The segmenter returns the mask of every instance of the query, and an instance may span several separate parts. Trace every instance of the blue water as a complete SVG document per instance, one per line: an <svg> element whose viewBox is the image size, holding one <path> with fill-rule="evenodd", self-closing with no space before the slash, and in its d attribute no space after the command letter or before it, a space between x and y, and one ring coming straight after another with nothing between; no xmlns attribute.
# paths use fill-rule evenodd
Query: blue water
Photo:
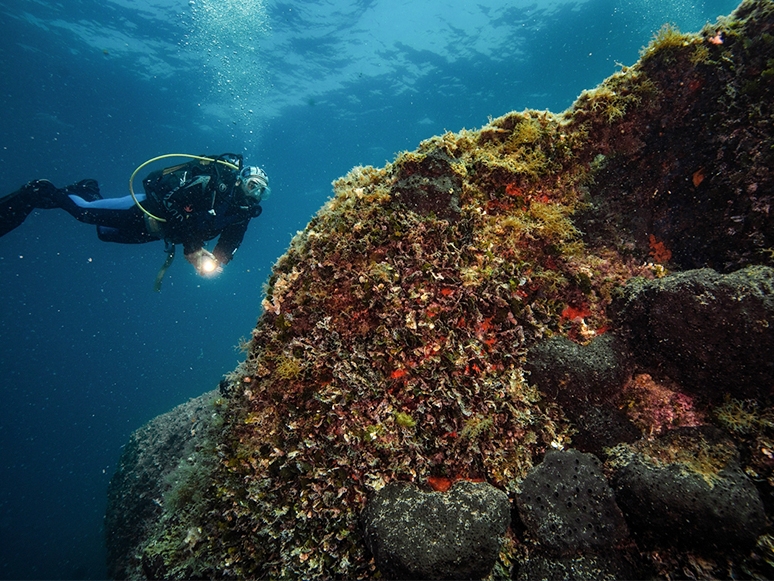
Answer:
<svg viewBox="0 0 774 581"><path fill-rule="evenodd" d="M77 222L59 210L37 211L0 243L0 578L102 578L106 575L102 524L108 482L130 433L156 415L212 388L242 357L233 347L254 327L270 267L331 193L330 182L356 165L382 165L402 149L414 149L422 139L444 131L481 127L489 118L526 107L560 111L623 64L633 64L640 49L665 21L690 32L734 9L736 1L589 0L585 2L478 0L307 0L289 3L255 0L0 0L0 192L10 192L30 179L46 177L61 186L87 177L99 179L105 197L126 195L129 175L144 160L163 153L244 153L247 163L265 167L274 192L249 230L242 248L217 280L201 280L181 258L170 268L161 293L152 292L154 277L164 258L162 243L123 247L99 242L92 227Z"/></svg>

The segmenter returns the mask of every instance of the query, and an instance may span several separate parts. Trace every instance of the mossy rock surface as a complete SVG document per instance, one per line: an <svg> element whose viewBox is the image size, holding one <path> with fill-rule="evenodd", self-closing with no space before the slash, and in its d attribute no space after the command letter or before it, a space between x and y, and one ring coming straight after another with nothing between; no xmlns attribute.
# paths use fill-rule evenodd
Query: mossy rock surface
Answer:
<svg viewBox="0 0 774 581"><path fill-rule="evenodd" d="M148 532L157 524L165 509L169 511L179 510L193 494L195 488L207 484L183 478L183 472L191 472L181 467L206 465L201 456L211 457L212 430L220 423L214 403L219 398L216 390L193 399L154 419L133 433L122 454L108 489L108 506L105 521L110 578L121 579L141 575L141 564L133 550L147 538Z"/></svg>
<svg viewBox="0 0 774 581"><path fill-rule="evenodd" d="M640 62L617 73L561 114L534 111L510 112L479 129L434 136L382 168L358 167L334 183L334 194L275 265L246 359L224 382L225 402L194 467L176 463L175 473L199 471L202 487L180 488L141 531L108 540L123 547L111 553L113 571L128 571L121 563L140 564L127 573L132 578L368 578L377 574L358 523L368 499L390 482L403 481L426 487L462 480L484 481L511 495L549 449L570 446L579 417L559 392L547 399L525 370L528 351L549 338L586 345L620 329L607 313L614 296L632 277L657 278L676 270L705 266L727 273L749 265L773 265L774 233L772 104L765 66L774 57L772 1L743 2L736 13L691 36L665 29L644 52ZM510 530L493 575L507 578L528 556L532 546L519 530ZM670 394L682 406L681 386L639 372L638 390ZM764 474L766 444L745 433L757 474ZM722 554L740 567L766 567L765 539L756 558ZM659 570L676 577L698 562L683 554ZM685 421L713 421L712 409L677 415ZM110 530L131 530L137 515L125 514ZM603 395L615 391L614 380L604 384Z"/></svg>
<svg viewBox="0 0 774 581"><path fill-rule="evenodd" d="M451 580L482 579L489 575L496 562L503 539L510 522L511 505L506 494L486 483L480 482L458 481L447 492L423 491L413 484L398 482L387 485L371 498L363 514L364 537L376 561L379 570L387 579L427 579Z"/></svg>

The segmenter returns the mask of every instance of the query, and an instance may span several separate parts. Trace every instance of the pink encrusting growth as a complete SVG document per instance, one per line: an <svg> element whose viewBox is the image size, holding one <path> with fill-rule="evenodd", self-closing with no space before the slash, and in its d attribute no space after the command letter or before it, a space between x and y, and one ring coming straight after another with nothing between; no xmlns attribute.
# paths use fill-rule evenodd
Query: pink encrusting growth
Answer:
<svg viewBox="0 0 774 581"><path fill-rule="evenodd" d="M634 376L623 389L620 396L621 401L620 405L632 421L636 425L648 436L656 436L670 429L681 427L699 426L705 423L704 413L695 409L693 397L679 391L679 386L663 381L656 381L648 373L642 373Z"/></svg>

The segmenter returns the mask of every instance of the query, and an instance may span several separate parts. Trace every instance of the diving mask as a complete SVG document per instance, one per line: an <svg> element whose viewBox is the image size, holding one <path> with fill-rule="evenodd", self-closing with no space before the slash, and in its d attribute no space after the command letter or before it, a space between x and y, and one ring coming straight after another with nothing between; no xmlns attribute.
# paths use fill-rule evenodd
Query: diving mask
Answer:
<svg viewBox="0 0 774 581"><path fill-rule="evenodd" d="M254 199L259 202L269 196L270 190L268 186L268 177L262 169L256 166L246 166L240 171L238 185L246 197Z"/></svg>

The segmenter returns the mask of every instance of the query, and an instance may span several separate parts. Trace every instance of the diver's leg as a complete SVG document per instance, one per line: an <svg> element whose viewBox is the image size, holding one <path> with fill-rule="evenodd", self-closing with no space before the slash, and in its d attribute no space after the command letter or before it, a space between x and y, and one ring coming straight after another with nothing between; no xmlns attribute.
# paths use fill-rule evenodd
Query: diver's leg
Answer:
<svg viewBox="0 0 774 581"><path fill-rule="evenodd" d="M105 199L101 197L97 184L94 180L84 180L57 191L53 196L57 207L61 208L81 222L96 225L98 237L104 241L123 243L140 243L158 240L161 236L149 234L143 212L131 196ZM137 202L142 203L146 198L145 194L137 194Z"/></svg>
<svg viewBox="0 0 774 581"><path fill-rule="evenodd" d="M36 180L27 183L15 192L0 198L0 238L23 223L27 216L36 208L52 208L57 207L56 203L52 200L52 196L57 192L57 188L48 180Z"/></svg>
<svg viewBox="0 0 774 581"><path fill-rule="evenodd" d="M97 181L90 179L86 179L60 189L48 180L37 180L29 182L16 191L0 199L0 236L18 227L35 208L43 209L62 208L80 221L105 227L119 233L100 235L105 240L123 241L122 237L129 241L136 242L157 239L157 237L147 237L147 230L142 214L130 197L107 199L102 199ZM137 201L143 201L146 197L140 194Z"/></svg>
<svg viewBox="0 0 774 581"><path fill-rule="evenodd" d="M55 198L58 207L66 211L79 221L91 224L119 228L131 223L137 223L136 216L142 217L142 212L136 205L131 196L119 198L96 199L91 201L72 193L67 189L59 190ZM138 201L142 202L146 197L143 195L137 195Z"/></svg>
<svg viewBox="0 0 774 581"><path fill-rule="evenodd" d="M120 198L97 199L93 201L86 201L82 197L68 193L74 188L68 187L65 191L65 196L59 200L60 206L80 221L97 225L97 234L101 241L130 244L150 242L159 239L158 235L149 234L144 215L131 196ZM136 201L141 202L145 200L145 195L138 195Z"/></svg>
<svg viewBox="0 0 774 581"><path fill-rule="evenodd" d="M73 184L64 187L65 193L75 195L89 202L103 199L100 192L98 182L93 179L85 179Z"/></svg>
<svg viewBox="0 0 774 581"><path fill-rule="evenodd" d="M136 244L150 242L159 240L159 237L149 234L145 225L144 218L140 215L136 215L121 228L98 225L97 230L98 237L101 241L128 244Z"/></svg>

